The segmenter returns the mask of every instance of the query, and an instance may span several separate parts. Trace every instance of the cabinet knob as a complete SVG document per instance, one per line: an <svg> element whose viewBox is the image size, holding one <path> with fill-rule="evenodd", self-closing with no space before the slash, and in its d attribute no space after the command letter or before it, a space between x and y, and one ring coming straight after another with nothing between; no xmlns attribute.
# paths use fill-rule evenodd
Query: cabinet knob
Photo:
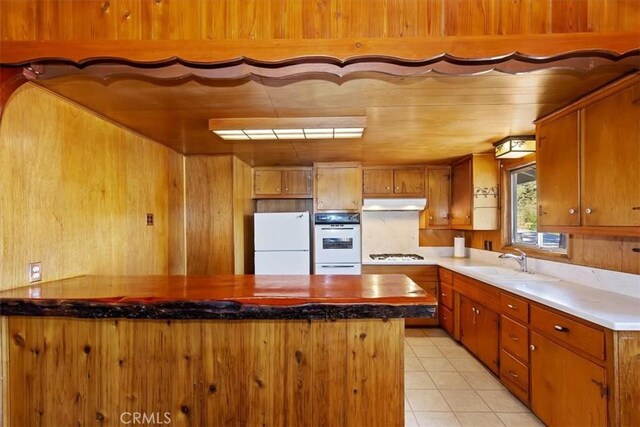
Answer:
<svg viewBox="0 0 640 427"><path fill-rule="evenodd" d="M288 187L287 187L285 187L285 191L287 191L288 193L289 189Z"/></svg>
<svg viewBox="0 0 640 427"><path fill-rule="evenodd" d="M441 293L442 298L443 297L446 297L448 295L445 293Z"/></svg>
<svg viewBox="0 0 640 427"><path fill-rule="evenodd" d="M433 216L430 216L429 219L432 220L433 220Z"/></svg>
<svg viewBox="0 0 640 427"><path fill-rule="evenodd" d="M388 186L385 187L387 191L388 190L391 188Z"/></svg>
<svg viewBox="0 0 640 427"><path fill-rule="evenodd" d="M280 187L278 187L277 186L276 191L280 191Z"/></svg>
<svg viewBox="0 0 640 427"><path fill-rule="evenodd" d="M594 211L590 208L586 208L585 211L586 214L590 214Z"/></svg>
<svg viewBox="0 0 640 427"><path fill-rule="evenodd" d="M480 314L480 310L478 309L476 309L476 314Z"/></svg>
<svg viewBox="0 0 640 427"><path fill-rule="evenodd" d="M531 351L535 351L536 349L536 348L532 343L529 347Z"/></svg>
<svg viewBox="0 0 640 427"><path fill-rule="evenodd" d="M470 215L468 215L467 214L466 219L470 219Z"/></svg>
<svg viewBox="0 0 640 427"><path fill-rule="evenodd" d="M400 187L396 187L395 190L398 191L400 190Z"/></svg>
<svg viewBox="0 0 640 427"><path fill-rule="evenodd" d="M572 215L576 214L576 209L572 208L570 208L568 212L570 212L568 213Z"/></svg>

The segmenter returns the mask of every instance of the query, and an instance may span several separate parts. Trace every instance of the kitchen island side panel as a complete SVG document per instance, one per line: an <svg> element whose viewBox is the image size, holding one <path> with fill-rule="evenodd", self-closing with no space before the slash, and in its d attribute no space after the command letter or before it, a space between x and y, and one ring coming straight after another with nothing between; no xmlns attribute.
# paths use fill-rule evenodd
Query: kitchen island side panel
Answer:
<svg viewBox="0 0 640 427"><path fill-rule="evenodd" d="M279 320L218 321L214 320L130 320L39 317L9 317L9 338L8 425L89 425L98 422L105 426L119 425L137 412L160 421L170 418L172 425L267 425L404 426L403 355L404 323L402 319L383 320L379 319L325 321Z"/></svg>

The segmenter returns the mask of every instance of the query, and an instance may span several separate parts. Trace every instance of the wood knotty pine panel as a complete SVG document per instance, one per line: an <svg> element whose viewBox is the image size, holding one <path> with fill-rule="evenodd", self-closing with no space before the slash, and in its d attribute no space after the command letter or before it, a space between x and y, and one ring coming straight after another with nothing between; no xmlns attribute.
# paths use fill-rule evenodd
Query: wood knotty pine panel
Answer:
<svg viewBox="0 0 640 427"><path fill-rule="evenodd" d="M177 0L106 0L102 1L36 0L5 0L0 3L0 40L219 40L320 39L366 37L409 37L448 36L632 31L640 27L640 7L637 0L367 0L190 0L187 5Z"/></svg>
<svg viewBox="0 0 640 427"><path fill-rule="evenodd" d="M9 320L9 394L11 401L10 425L90 425L99 420L103 426L119 425L121 412L171 413L171 425L240 425L294 426L321 425L344 426L403 426L403 350L404 322L400 320L292 321L186 321L102 320L14 317Z"/></svg>

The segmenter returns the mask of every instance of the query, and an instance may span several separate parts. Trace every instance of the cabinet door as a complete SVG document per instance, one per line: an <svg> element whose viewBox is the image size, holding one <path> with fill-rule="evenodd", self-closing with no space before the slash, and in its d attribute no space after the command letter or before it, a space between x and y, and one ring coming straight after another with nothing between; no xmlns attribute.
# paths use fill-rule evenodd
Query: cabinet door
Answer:
<svg viewBox="0 0 640 427"><path fill-rule="evenodd" d="M450 225L449 213L450 191L450 169L429 169L427 178L428 184L427 202L428 204L428 227L446 227Z"/></svg>
<svg viewBox="0 0 640 427"><path fill-rule="evenodd" d="M263 195L280 195L282 186L282 174L280 170L255 170L254 177L254 193L256 196Z"/></svg>
<svg viewBox="0 0 640 427"><path fill-rule="evenodd" d="M640 226L640 83L635 85L599 101L585 108L584 113L584 121L582 179L582 210L583 226Z"/></svg>
<svg viewBox="0 0 640 427"><path fill-rule="evenodd" d="M579 132L578 111L550 122L540 124L537 130L537 150L536 154L538 213L538 225L543 226L580 226L579 177L580 172L579 161Z"/></svg>
<svg viewBox="0 0 640 427"><path fill-rule="evenodd" d="M398 194L416 196L424 195L424 168L404 168L402 169L393 169L394 194Z"/></svg>
<svg viewBox="0 0 640 427"><path fill-rule="evenodd" d="M499 324L499 315L491 310L481 305L474 303L475 308L476 322L477 345L475 353L479 360L492 370L495 374L499 374L499 337L500 333Z"/></svg>
<svg viewBox="0 0 640 427"><path fill-rule="evenodd" d="M474 354L477 354L478 347L477 330L476 326L477 322L476 309L473 301L464 296L460 295L460 311L459 315L460 327L460 341L466 348Z"/></svg>
<svg viewBox="0 0 640 427"><path fill-rule="evenodd" d="M393 169L365 169L363 172L363 194L393 194Z"/></svg>
<svg viewBox="0 0 640 427"><path fill-rule="evenodd" d="M452 199L451 212L451 226L471 226L471 194L472 190L471 185L471 159L468 160L455 164L452 168L452 174L451 195Z"/></svg>
<svg viewBox="0 0 640 427"><path fill-rule="evenodd" d="M354 167L320 167L316 169L316 209L321 211L332 210L355 211L359 210L362 198L362 173L360 168Z"/></svg>
<svg viewBox="0 0 640 427"><path fill-rule="evenodd" d="M536 333L531 331L531 338L532 350L530 356L531 382L531 400L533 412L547 425L556 426L607 426L607 400L605 390L605 369L574 353Z"/></svg>
<svg viewBox="0 0 640 427"><path fill-rule="evenodd" d="M312 198L312 169L302 169L300 170L287 170L283 172L284 178L284 194L293 196L306 197Z"/></svg>

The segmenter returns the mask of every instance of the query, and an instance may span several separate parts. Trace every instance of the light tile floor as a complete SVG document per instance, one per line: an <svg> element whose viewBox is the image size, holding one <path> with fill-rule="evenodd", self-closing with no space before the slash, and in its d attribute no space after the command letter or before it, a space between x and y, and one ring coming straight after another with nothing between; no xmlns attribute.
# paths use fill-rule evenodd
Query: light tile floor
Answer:
<svg viewBox="0 0 640 427"><path fill-rule="evenodd" d="M532 427L545 426L523 404L501 385L499 381L480 363L441 329L426 329L406 328L405 336L405 427L420 427L432 426L437 427L463 426L484 427L498 426L503 427Z"/></svg>

